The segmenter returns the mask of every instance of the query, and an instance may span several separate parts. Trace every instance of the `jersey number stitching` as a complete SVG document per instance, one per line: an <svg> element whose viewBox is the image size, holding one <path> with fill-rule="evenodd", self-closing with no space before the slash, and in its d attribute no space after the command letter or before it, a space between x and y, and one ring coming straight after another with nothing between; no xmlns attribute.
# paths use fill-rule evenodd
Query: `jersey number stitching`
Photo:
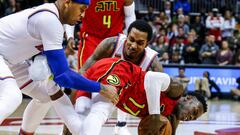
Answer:
<svg viewBox="0 0 240 135"><path fill-rule="evenodd" d="M138 112L133 112L125 103L123 104L124 108L125 109L131 114L134 116L136 116L142 111L140 110L136 111ZM143 109L145 106L145 104L143 104L141 105L137 103L134 99L130 97L129 100L137 107L141 109Z"/></svg>
<svg viewBox="0 0 240 135"><path fill-rule="evenodd" d="M103 18L103 24L107 26L108 30L111 26L111 15L107 15L109 16L104 15Z"/></svg>

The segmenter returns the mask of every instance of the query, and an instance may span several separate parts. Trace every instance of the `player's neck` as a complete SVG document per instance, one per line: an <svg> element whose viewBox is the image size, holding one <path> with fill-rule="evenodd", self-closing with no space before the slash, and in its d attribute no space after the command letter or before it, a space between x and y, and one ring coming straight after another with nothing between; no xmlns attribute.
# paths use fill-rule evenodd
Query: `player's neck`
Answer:
<svg viewBox="0 0 240 135"><path fill-rule="evenodd" d="M61 10L62 12L61 8L62 10L61 4L58 0L54 3L58 10L59 15L59 19L62 24L64 24L63 21L62 13Z"/></svg>

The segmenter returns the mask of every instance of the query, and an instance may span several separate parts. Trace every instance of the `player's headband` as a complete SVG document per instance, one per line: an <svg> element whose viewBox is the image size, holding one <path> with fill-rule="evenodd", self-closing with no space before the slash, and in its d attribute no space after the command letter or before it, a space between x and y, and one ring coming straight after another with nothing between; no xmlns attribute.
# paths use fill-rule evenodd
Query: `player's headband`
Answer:
<svg viewBox="0 0 240 135"><path fill-rule="evenodd" d="M72 0L72 1L80 4L84 4L89 5L90 4L90 0Z"/></svg>

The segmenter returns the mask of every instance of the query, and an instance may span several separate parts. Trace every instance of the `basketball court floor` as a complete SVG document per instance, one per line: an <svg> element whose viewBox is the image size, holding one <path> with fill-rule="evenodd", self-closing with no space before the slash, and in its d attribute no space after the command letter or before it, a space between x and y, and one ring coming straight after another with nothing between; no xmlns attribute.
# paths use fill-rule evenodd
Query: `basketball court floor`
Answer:
<svg viewBox="0 0 240 135"><path fill-rule="evenodd" d="M229 128L240 127L240 108L239 101L220 100L216 101L208 101L208 108L209 106L208 112L195 121L181 122L177 130L177 135L193 135L195 131L200 131L205 132L214 133L214 131L218 129ZM62 122L56 114L52 108L48 113L44 120L42 121L41 126L37 129L36 134L39 135L60 135L62 130L63 126ZM14 114L11 115L0 127L0 135L17 135L20 128L22 118L22 114L25 107L29 101L29 99L25 99L21 105ZM107 121L101 131L101 135L114 135L114 126L116 122L115 112L111 118ZM137 126L139 122L139 119L131 117L128 122L128 126L132 134L133 135L137 135Z"/></svg>

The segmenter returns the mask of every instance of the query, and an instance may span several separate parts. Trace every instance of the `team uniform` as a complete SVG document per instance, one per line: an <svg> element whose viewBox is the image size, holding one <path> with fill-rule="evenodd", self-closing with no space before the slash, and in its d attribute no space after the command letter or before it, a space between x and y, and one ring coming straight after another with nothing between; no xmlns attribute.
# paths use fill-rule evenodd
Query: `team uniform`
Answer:
<svg viewBox="0 0 240 135"><path fill-rule="evenodd" d="M80 43L78 56L79 60L79 68L84 64L88 57L92 54L99 43L105 38L118 35L118 33L122 33L124 24L124 17L125 19L124 10L124 0L105 0L101 1L97 0L92 0L91 3L88 8L85 12L86 16L82 20L82 25L80 31L81 32L80 37L81 42Z"/></svg>
<svg viewBox="0 0 240 135"><path fill-rule="evenodd" d="M76 97L75 110L80 114L85 114L86 110L88 110L91 106L91 102L88 101L91 100L87 98L83 96L82 97L83 93L85 93L86 96L90 97L96 95L94 94L84 92L77 91L76 93ZM141 67L143 71L148 71L154 59L157 55L157 52L148 47L146 47L144 53L144 55L141 61L139 66ZM125 60L123 53L124 49L125 43L127 39L126 35L122 34L119 34L117 40L117 42L114 48L113 52L112 57L120 58L124 60ZM126 122L128 115L125 113L119 110L118 109L117 116L117 120L120 122ZM117 134L121 134L119 132L120 129L116 127L115 129L115 133ZM126 132L122 134L127 134ZM85 105L85 106L82 105L86 104Z"/></svg>
<svg viewBox="0 0 240 135"><path fill-rule="evenodd" d="M55 94L59 89L59 85L65 87L80 89L84 89L90 91L100 91L100 84L92 81L86 80L78 74L69 69L62 46L63 36L64 32L63 27L59 19L59 13L55 4L43 4L43 5L25 10L2 18L0 20L0 87L0 123L13 112L21 104L22 96L20 89L22 89L22 92L43 103L51 101L49 96ZM66 95L61 96L63 97L51 102L58 114L64 121L73 133L79 134L79 127L74 127L71 125L76 125L81 126L81 122L74 110L69 99ZM53 75L53 82L47 79L40 81L32 81L29 77L28 69L31 63L27 61L25 61L38 54L43 53L46 57L49 66ZM70 83L70 79L78 80L82 83L76 84ZM81 3L79 0L73 0L76 2ZM60 67L57 63L61 63Z"/></svg>
<svg viewBox="0 0 240 135"><path fill-rule="evenodd" d="M158 53L150 48L148 47L146 47L144 52L144 56L140 63L142 64L138 65L141 67L143 71L148 71L153 61L156 57ZM117 42L114 48L116 48L113 51L112 58L116 57L125 60L123 53L124 47L124 45L127 39L126 35L122 34L119 34L117 40ZM79 91L77 91L76 94L76 99L84 94L83 93L84 92ZM90 95L89 94L85 94L86 95L90 97Z"/></svg>
<svg viewBox="0 0 240 135"><path fill-rule="evenodd" d="M164 73L147 71L149 72L142 71L142 69L135 65L130 62L125 61L118 58L107 58L96 62L93 66L88 69L84 75L89 79L94 80L117 87L119 94L119 101L116 106L123 111L128 113L134 116L140 117L144 117L150 114L160 114L160 101L162 110L161 114L165 115L169 115L172 111L174 106L176 105L177 99L170 99L163 93L160 91L165 91L170 83L170 77ZM84 121L83 128L84 134L89 135L98 135L101 129L101 125L105 122L108 116L114 108L111 103L107 102L99 95L93 98L93 104L90 112ZM89 124L93 121L95 124L91 126Z"/></svg>

